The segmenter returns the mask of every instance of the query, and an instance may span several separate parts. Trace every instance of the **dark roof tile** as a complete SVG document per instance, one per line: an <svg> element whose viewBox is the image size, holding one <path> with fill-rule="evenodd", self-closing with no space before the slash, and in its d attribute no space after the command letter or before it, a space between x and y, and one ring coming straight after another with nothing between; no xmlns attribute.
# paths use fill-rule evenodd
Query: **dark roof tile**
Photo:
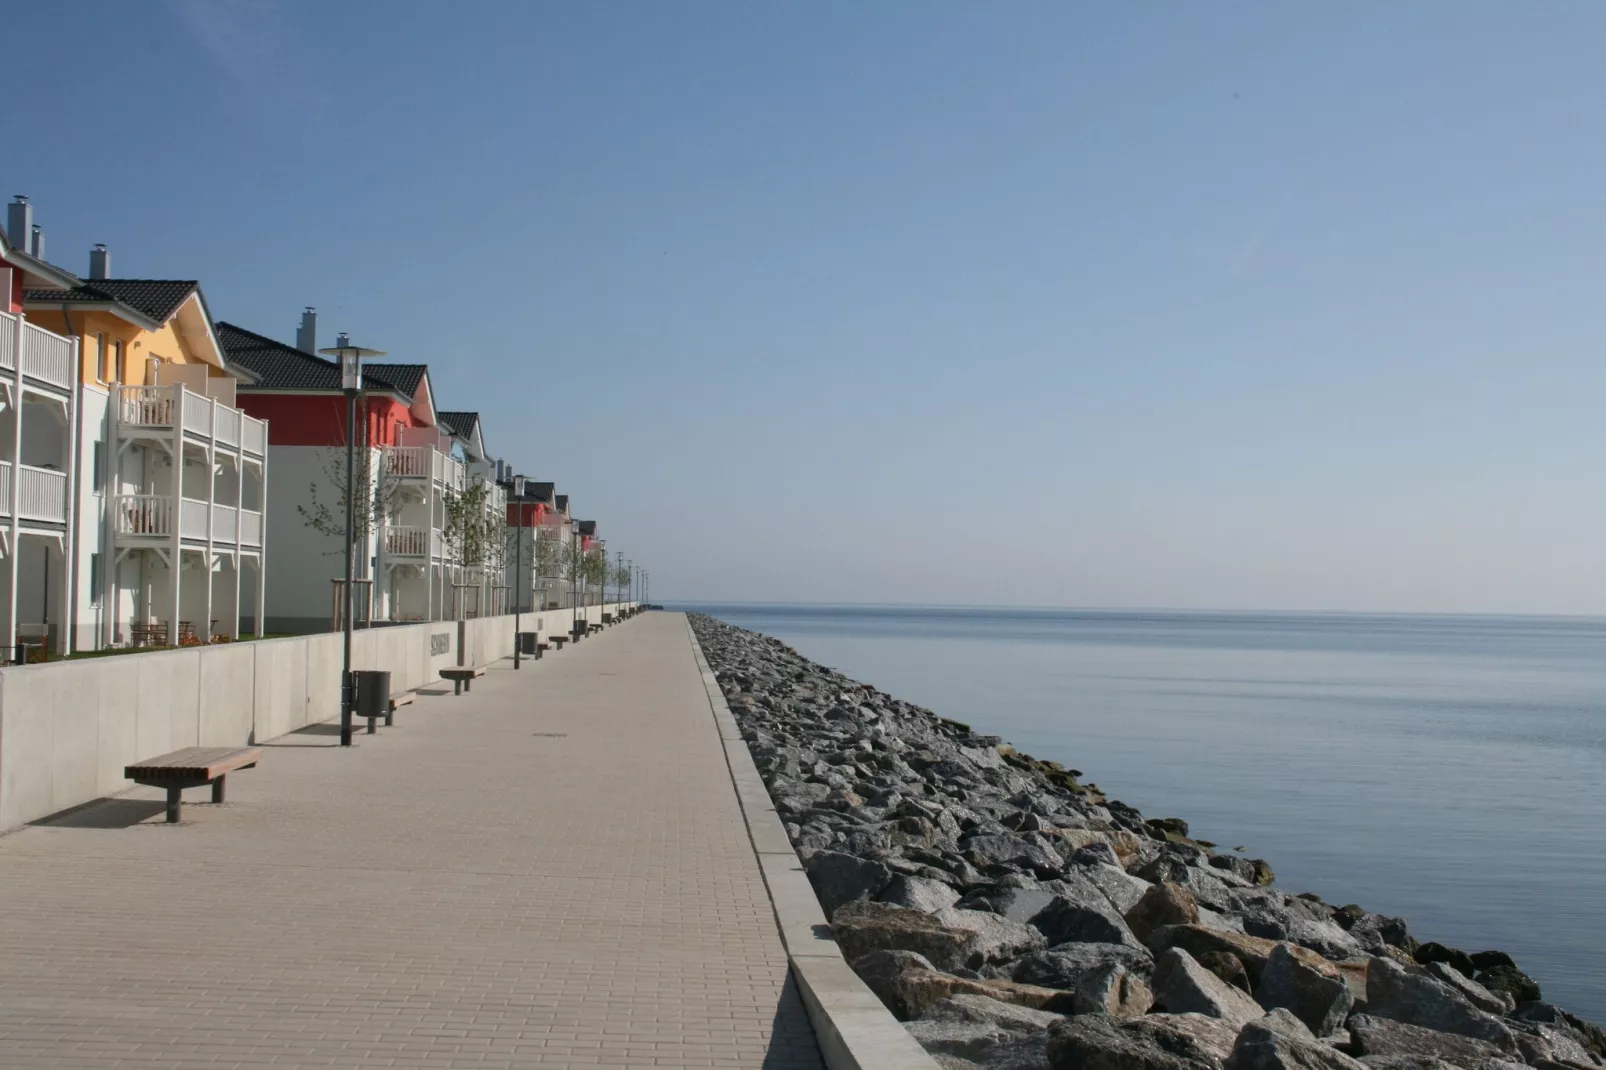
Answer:
<svg viewBox="0 0 1606 1070"><path fill-rule="evenodd" d="M296 389L338 391L342 388L338 363L225 322L215 325L219 341L229 361L238 364L257 376L254 388L266 390ZM378 365L367 365L364 370L364 389L399 393L411 400L412 392L401 388L389 377L374 374Z"/></svg>

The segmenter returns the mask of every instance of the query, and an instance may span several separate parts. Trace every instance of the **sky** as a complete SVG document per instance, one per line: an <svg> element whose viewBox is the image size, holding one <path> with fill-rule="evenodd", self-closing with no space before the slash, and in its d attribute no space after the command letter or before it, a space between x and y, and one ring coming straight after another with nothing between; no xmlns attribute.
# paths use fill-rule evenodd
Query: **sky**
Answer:
<svg viewBox="0 0 1606 1070"><path fill-rule="evenodd" d="M8 149L0 158L6 192L30 195L52 260L85 274L91 244L108 243L116 276L200 279L215 317L291 342L301 307L318 306L321 329L429 366L439 406L481 412L490 449L533 478L555 481L619 552L651 570L653 599L1458 612L1606 613L1606 107L1606 3L1457 1L1331 5L887 2L334 3L290 0L83 0L8 11Z"/></svg>

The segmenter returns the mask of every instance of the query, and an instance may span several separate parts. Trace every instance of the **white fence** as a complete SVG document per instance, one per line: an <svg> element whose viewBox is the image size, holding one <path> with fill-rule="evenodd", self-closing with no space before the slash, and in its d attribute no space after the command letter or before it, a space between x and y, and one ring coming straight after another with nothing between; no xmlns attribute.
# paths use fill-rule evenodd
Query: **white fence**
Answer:
<svg viewBox="0 0 1606 1070"><path fill-rule="evenodd" d="M122 775L125 765L187 746L240 746L263 742L339 715L342 636L330 634L123 655L0 669L0 832L129 787ZM393 694L437 683L442 669L462 665L483 666L512 655L515 618L502 616L359 630L353 636L353 667L391 671ZM567 632L570 614L563 611L523 615L521 625L526 631Z"/></svg>
<svg viewBox="0 0 1606 1070"><path fill-rule="evenodd" d="M266 445L266 424L221 401L189 390L181 384L159 386L125 386L121 388L118 413L120 422L127 425L149 428L172 428L177 414L181 409L184 432L228 446L239 446L248 453L264 454Z"/></svg>

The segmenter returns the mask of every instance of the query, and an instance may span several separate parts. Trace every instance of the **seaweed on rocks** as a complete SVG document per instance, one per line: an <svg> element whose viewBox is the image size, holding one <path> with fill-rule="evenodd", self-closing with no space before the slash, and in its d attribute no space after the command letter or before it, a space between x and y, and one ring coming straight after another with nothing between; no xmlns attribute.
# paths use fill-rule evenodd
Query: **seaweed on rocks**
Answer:
<svg viewBox="0 0 1606 1070"><path fill-rule="evenodd" d="M1197 839L1181 818L1148 818L1084 780L1082 771L1022 753L1003 741L815 664L776 639L692 613L692 627L850 965L946 1067L1352 1066L1386 1057L1392 1065L1606 1067L1606 1032L1539 999L1541 989L1503 951L1472 952L1416 941L1403 920L1278 889L1271 865Z"/></svg>

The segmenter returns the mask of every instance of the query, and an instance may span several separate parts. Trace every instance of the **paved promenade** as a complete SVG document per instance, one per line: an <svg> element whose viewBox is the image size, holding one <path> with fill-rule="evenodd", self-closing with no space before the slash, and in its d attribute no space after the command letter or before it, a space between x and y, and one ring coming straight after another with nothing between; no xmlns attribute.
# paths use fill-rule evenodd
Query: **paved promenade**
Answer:
<svg viewBox="0 0 1606 1070"><path fill-rule="evenodd" d="M814 1041L796 993L681 615L652 612L520 670L494 666L468 696L426 695L397 713L397 724L343 752L324 725L268 743L262 765L229 777L227 804L185 803L183 825L163 826L158 792L144 788L0 838L0 1067L316 1067L819 1067Z"/></svg>

